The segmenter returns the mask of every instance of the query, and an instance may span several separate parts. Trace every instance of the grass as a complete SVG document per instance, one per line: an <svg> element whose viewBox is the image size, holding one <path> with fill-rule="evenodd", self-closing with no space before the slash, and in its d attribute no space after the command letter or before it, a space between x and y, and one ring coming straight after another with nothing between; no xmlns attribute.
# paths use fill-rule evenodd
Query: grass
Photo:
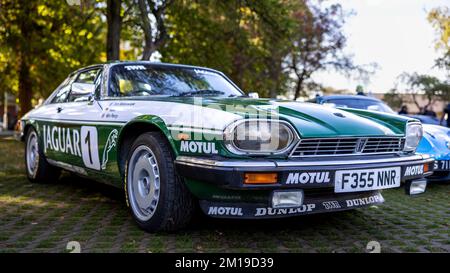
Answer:
<svg viewBox="0 0 450 273"><path fill-rule="evenodd" d="M80 241L82 252L365 252L368 241L379 241L382 252L398 251L403 252L450 252L450 219L449 184L430 184L427 193L416 197L410 197L404 194L403 189L396 189L383 192L386 204L379 206L337 213L296 217L284 219L251 221L221 220L204 217L187 229L176 233L147 234L136 226L128 212L122 191L108 186L65 174L58 183L43 185L29 183L24 173L23 152L23 144L10 139L0 139L0 224L0 252L67 252L66 247L69 241Z"/></svg>

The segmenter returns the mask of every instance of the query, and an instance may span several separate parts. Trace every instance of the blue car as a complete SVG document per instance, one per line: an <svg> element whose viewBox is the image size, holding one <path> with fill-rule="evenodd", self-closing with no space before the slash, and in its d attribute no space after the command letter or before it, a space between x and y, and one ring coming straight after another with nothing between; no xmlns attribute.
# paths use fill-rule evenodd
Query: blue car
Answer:
<svg viewBox="0 0 450 273"><path fill-rule="evenodd" d="M434 174L427 179L431 181L450 181L450 129L442 126L430 124L423 124L423 137L417 149L417 153L428 154L435 158L435 167ZM331 95L329 96L319 96L309 102L313 102L333 107L352 108L375 111L379 111L393 114L397 114L386 104L380 100L375 98L359 95Z"/></svg>

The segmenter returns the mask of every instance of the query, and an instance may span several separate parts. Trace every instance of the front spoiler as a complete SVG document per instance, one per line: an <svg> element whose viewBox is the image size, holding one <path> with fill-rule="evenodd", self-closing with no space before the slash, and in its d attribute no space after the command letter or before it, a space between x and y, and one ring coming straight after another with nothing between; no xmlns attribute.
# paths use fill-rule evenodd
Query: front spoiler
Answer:
<svg viewBox="0 0 450 273"><path fill-rule="evenodd" d="M340 211L354 209L383 203L384 199L378 190L372 192L337 194L333 194L320 197L309 197L305 194L305 199L303 205L297 208L288 208L278 209L272 208L266 204L260 203L241 203L219 202L203 200L200 201L200 207L205 214L212 217L221 218L257 219L290 217L291 216Z"/></svg>
<svg viewBox="0 0 450 273"><path fill-rule="evenodd" d="M177 172L182 176L186 178L209 183L223 188L232 189L266 189L289 188L307 189L324 188L334 188L335 172L341 170L373 169L378 168L401 167L401 181L404 182L417 179L421 179L430 175L433 173L434 159L427 155L414 154L404 156L353 158L340 158L316 160L311 159L307 160L271 160L263 159L241 160L219 159L179 156L175 161ZM269 184L250 185L244 183L245 175L248 172L273 172L277 173L277 183ZM289 180L289 178L303 173L310 174L321 174L306 182ZM427 168L419 172L413 167L418 167L427 165Z"/></svg>

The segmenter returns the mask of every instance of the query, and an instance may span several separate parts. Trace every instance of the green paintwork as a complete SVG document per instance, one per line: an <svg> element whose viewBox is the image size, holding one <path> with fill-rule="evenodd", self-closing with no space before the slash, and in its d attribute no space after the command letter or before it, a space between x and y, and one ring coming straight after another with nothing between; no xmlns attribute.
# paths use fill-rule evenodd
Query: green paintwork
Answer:
<svg viewBox="0 0 450 273"><path fill-rule="evenodd" d="M167 138L175 154L178 155L178 150L176 147L174 139L173 139L171 134L167 127L168 127L160 117L152 115L142 115L133 119L126 124L122 129L119 135L119 146L121 142L122 143L124 138L126 137L123 132L129 127L137 124L138 123L145 124L149 124L157 127Z"/></svg>
<svg viewBox="0 0 450 273"><path fill-rule="evenodd" d="M351 136L384 136L389 135L400 136L404 135L406 123L415 120L409 118L369 111L349 109L334 109L315 104L265 99L207 97L202 100L203 106L230 112L246 118L257 118L252 114L248 114L248 109L257 109L266 116L272 116L288 122L294 127L301 138L317 138ZM82 159L78 156L59 152L47 151L46 156L51 159L83 168L88 176L96 180L122 188L123 184L118 165L119 149L116 147L121 145L127 136L128 129L137 124L149 124L159 129L167 138L173 150L175 155L200 156L212 156L207 154L180 151L181 141L175 137L180 132L174 133L170 131L171 125L166 123L159 117L155 115L141 115L125 123L110 124L99 121L95 124L98 134L98 151L100 158L104 151L108 136L114 129L118 130L117 146L111 151L106 170L95 170L85 167ZM186 184L193 194L201 199L212 199L226 201L263 202L269 198L270 191L241 191L224 189L198 181L186 180ZM214 143L219 156L230 158L247 158L251 157L232 154L223 146L222 133L217 131L203 134L202 139L191 139L200 142ZM43 135L42 126L58 126L78 131L85 124L77 124L43 121L37 121L33 119L24 118L25 125L35 127L39 135ZM176 103L193 104L197 99L190 97L157 97L153 98L133 98L129 100L166 101ZM190 133L190 130L200 128L190 128L188 123L182 132ZM271 157L274 158L286 158L285 154ZM41 138L40 145L44 145Z"/></svg>
<svg viewBox="0 0 450 273"><path fill-rule="evenodd" d="M413 119L402 118L392 115L367 111L348 109L334 109L315 104L267 99L235 98L206 97L202 99L202 106L218 109L240 115L244 117L253 118L256 116L248 113L248 109L258 109L263 114L269 116L273 112L264 109L272 109L279 112L279 118L288 121L295 127L302 138L334 137L343 136L373 136L400 135L404 134L405 125L407 121ZM155 101L170 101L178 103L194 104L196 98L188 97L164 97L151 99ZM334 113L339 113L344 114L345 118L334 115Z"/></svg>

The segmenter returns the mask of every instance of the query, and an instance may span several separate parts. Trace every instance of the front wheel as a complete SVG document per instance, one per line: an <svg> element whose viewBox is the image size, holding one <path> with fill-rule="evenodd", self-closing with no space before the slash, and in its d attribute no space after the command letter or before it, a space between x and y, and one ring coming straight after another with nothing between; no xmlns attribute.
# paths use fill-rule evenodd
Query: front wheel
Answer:
<svg viewBox="0 0 450 273"><path fill-rule="evenodd" d="M194 208L194 201L192 196L179 176L175 173L172 153L169 144L163 135L158 132L149 132L143 134L136 139L131 148L126 165L125 184L127 203L130 208L133 217L141 228L150 232L175 230L183 227L188 224L192 216Z"/></svg>

